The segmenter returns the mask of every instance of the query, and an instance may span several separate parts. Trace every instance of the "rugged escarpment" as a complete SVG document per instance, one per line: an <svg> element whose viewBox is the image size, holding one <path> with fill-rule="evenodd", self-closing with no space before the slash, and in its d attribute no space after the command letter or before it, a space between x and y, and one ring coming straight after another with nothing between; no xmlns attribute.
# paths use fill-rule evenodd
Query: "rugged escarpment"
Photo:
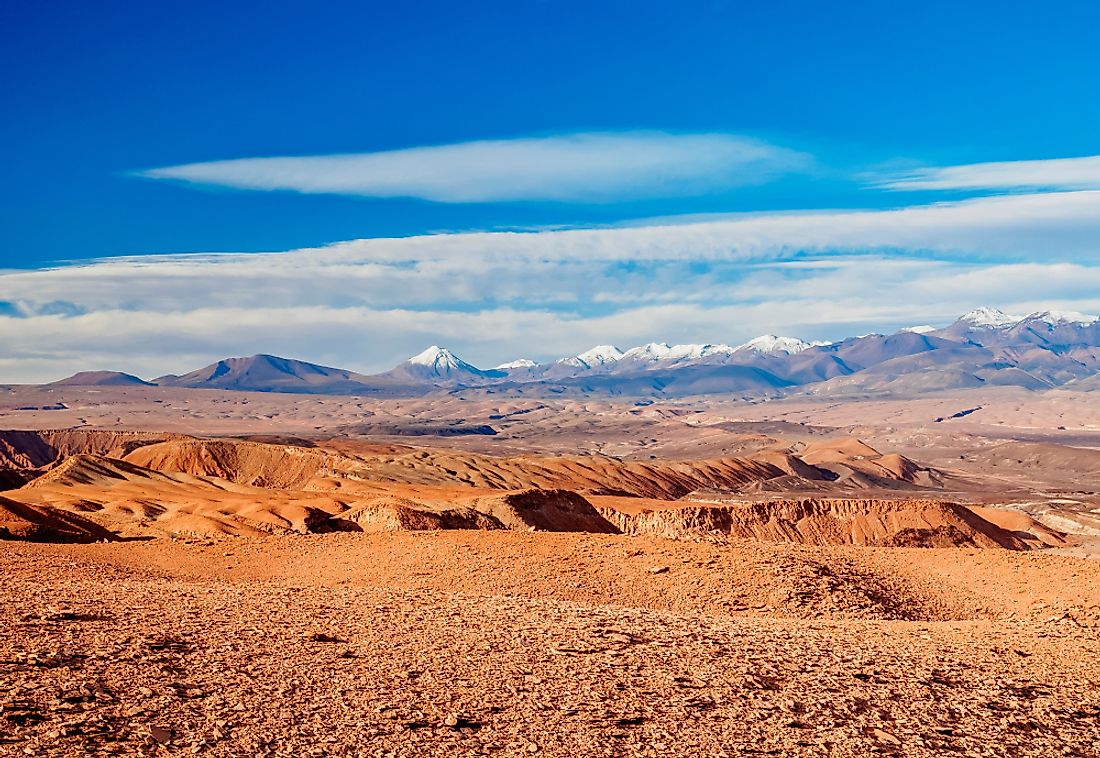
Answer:
<svg viewBox="0 0 1100 758"><path fill-rule="evenodd" d="M14 489L38 477L71 456L84 454L117 458L122 458L140 447L170 439L176 440L187 439L182 435L173 435L139 432L109 431L66 429L46 431L30 431L10 430L0 431L0 489Z"/></svg>
<svg viewBox="0 0 1100 758"><path fill-rule="evenodd" d="M465 529L608 533L618 533L617 528L601 515L586 499L574 492L563 490L525 490L479 497L468 503L449 505L434 504L405 497L384 496L353 505L351 509L336 515L330 520L344 531L411 531Z"/></svg>
<svg viewBox="0 0 1100 758"><path fill-rule="evenodd" d="M714 535L816 545L872 545L914 547L966 547L1028 549L1028 544L1011 532L1001 528L960 504L930 500L799 499L717 505L688 505L630 515L603 508L603 515L624 533L675 538Z"/></svg>

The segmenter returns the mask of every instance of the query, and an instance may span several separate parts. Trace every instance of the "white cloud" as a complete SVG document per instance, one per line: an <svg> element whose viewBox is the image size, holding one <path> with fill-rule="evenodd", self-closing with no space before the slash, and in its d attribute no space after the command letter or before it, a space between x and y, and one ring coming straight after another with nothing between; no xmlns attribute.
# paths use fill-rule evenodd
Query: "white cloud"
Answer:
<svg viewBox="0 0 1100 758"><path fill-rule="evenodd" d="M876 184L881 187L896 190L1058 189L1063 190L1100 190L1100 156L1076 158L980 163L954 166L921 168L880 180Z"/></svg>
<svg viewBox="0 0 1100 758"><path fill-rule="evenodd" d="M781 174L808 170L813 162L810 156L750 138L725 134L673 134L658 132L628 132L624 133L583 133L541 137L480 141L370 153L318 156L249 158L189 164L143 171L140 176L251 190L287 190L305 193L326 193L381 197L412 197L447 203L536 200L601 202L621 199L702 194L711 190L756 184Z"/></svg>
<svg viewBox="0 0 1100 758"><path fill-rule="evenodd" d="M1061 262L1100 260L1100 191L987 198L884 211L788 214L679 225L523 233L481 233L351 241L322 248L276 253L119 258L44 270L0 273L0 302L14 303L26 313L75 312L117 308L169 312L205 307L351 307L422 309L492 306L564 308L649 302L724 300L751 267L781 261L790 266L831 268L834 256L878 256L906 251L916 261L929 258L928 250L947 258Z"/></svg>

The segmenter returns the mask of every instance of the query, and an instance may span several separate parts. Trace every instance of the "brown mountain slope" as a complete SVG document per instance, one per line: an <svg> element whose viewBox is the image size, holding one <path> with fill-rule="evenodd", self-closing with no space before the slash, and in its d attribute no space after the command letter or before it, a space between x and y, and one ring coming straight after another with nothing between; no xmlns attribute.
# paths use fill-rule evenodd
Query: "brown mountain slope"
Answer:
<svg viewBox="0 0 1100 758"><path fill-rule="evenodd" d="M319 448L305 448L228 440L179 440L143 446L126 455L125 460L150 469L217 477L253 486L312 490L355 489L355 482L396 483L416 485L442 485L509 490L527 489L568 489L585 493L616 494L672 499L704 487L731 489L751 482L785 475L796 464L783 455L767 460L737 458L691 461L637 462L598 456L574 457L496 457L447 450L399 448L391 452L340 454ZM814 474L807 466L799 466L808 475Z"/></svg>

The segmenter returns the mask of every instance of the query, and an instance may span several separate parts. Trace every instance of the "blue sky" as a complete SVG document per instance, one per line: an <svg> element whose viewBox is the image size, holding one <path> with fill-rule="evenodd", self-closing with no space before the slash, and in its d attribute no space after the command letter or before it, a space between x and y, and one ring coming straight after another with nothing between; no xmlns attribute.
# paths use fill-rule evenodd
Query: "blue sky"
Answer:
<svg viewBox="0 0 1100 758"><path fill-rule="evenodd" d="M589 346L581 341L732 341L782 329L815 339L942 318L975 305L1095 307L1093 200L1100 168L1077 160L1097 155L1100 8L1091 3L513 2L500 3L8 3L0 13L0 96L5 116L0 121L0 327L0 379L38 380L72 368L121 368L143 373L194 368L188 362L266 350L371 371L440 340L480 363L508 360L542 334L537 360ZM716 217L790 211L803 222L707 227ZM232 335L216 328L231 306L260 314L264 319ZM435 234L406 244L323 247L344 241ZM949 210L951 228L912 209L963 201ZM88 348L87 336L120 329L114 351ZM163 258L166 253L254 253L263 257ZM528 232L520 239L455 234L497 229ZM854 210L909 214L876 218L871 233ZM304 282L270 273L281 265L303 272ZM672 235L656 229L654 219L684 227ZM882 291L881 303L859 297L868 287ZM128 333L139 320L151 333Z"/></svg>

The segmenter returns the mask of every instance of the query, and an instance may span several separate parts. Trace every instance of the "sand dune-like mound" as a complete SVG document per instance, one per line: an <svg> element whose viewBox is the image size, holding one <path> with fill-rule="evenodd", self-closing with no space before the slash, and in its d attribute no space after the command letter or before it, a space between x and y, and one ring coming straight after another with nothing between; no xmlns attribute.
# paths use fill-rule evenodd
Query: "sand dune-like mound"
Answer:
<svg viewBox="0 0 1100 758"><path fill-rule="evenodd" d="M42 542L81 543L118 539L115 534L97 524L75 514L47 506L33 506L5 498L0 498L0 539L15 539Z"/></svg>
<svg viewBox="0 0 1100 758"><path fill-rule="evenodd" d="M878 459L882 454L862 441L855 438L841 438L815 441L809 444L799 453L799 457L804 461L811 464L830 462L847 462L853 459Z"/></svg>
<svg viewBox="0 0 1100 758"><path fill-rule="evenodd" d="M632 516L605 508L602 513L623 532L676 538L716 535L815 545L882 545L924 547L966 547L1028 549L1025 541L961 505L931 500L892 501L847 499L800 499L707 506L703 505L645 511Z"/></svg>
<svg viewBox="0 0 1100 758"><path fill-rule="evenodd" d="M765 450L753 454L751 459L774 466L780 469L788 476L797 477L805 481L826 482L836 480L836 475L827 469L817 467L800 457L785 451Z"/></svg>
<svg viewBox="0 0 1100 758"><path fill-rule="evenodd" d="M79 485L96 485L109 486L114 481L129 481L140 479L165 482L174 480L165 474L138 466L126 461L97 455L85 454L76 454L68 457L58 465L25 485L30 488L40 488L54 486L71 487Z"/></svg>
<svg viewBox="0 0 1100 758"><path fill-rule="evenodd" d="M980 517L1002 529L1006 530L1033 547L1062 547L1073 543L1066 534L1042 523L1026 513L982 506L968 506L970 510Z"/></svg>
<svg viewBox="0 0 1100 758"><path fill-rule="evenodd" d="M839 487L847 489L905 489L907 484L919 487L936 488L941 487L945 479L943 472L924 466L904 456L895 453L883 454L860 440L853 438L843 438L813 442L797 454L802 462L832 473Z"/></svg>
<svg viewBox="0 0 1100 758"><path fill-rule="evenodd" d="M531 490L479 498L474 505L478 510L489 514L509 529L527 529L537 531L616 533L620 531L594 508L590 502L575 492L564 490Z"/></svg>

